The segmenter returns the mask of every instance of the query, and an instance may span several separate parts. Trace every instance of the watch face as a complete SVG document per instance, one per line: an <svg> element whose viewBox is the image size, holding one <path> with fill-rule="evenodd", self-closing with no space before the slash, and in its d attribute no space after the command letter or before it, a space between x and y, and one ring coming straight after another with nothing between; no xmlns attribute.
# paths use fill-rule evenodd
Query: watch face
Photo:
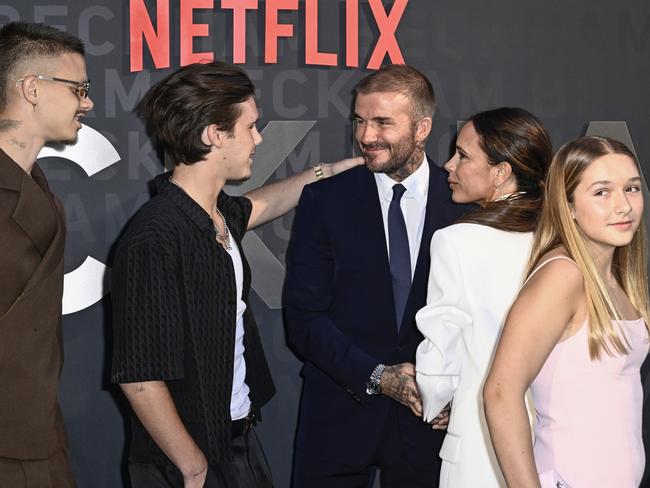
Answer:
<svg viewBox="0 0 650 488"><path fill-rule="evenodd" d="M373 395L379 394L380 392L380 386L378 382L373 381L368 383L367 384L367 393Z"/></svg>

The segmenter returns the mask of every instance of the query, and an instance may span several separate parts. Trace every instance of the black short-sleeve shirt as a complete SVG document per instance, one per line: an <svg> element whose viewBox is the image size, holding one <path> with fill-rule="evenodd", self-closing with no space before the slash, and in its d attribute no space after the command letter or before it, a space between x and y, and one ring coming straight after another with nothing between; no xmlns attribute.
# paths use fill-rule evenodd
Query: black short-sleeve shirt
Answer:
<svg viewBox="0 0 650 488"><path fill-rule="evenodd" d="M234 271L230 256L215 240L212 222L207 213L183 191L171 183L168 173L156 177L157 195L141 208L133 218L118 245L112 271L112 289L114 341L112 380L117 383L159 380L166 382L183 423L211 464L218 464L231 459L230 440L230 400L232 387L237 295ZM252 313L248 307L244 316L246 377L253 409L259 409L275 392ZM240 247L244 272L242 299L248 304L251 276L241 243L251 211L251 202L245 197L231 197L222 192L218 199L218 206L225 218L233 238ZM130 457L133 462L170 463L134 415Z"/></svg>

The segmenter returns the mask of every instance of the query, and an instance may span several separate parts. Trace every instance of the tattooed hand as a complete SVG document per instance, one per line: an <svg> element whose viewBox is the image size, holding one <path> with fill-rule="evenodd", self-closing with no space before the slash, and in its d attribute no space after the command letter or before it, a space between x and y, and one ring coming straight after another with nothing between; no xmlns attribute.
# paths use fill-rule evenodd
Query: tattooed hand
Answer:
<svg viewBox="0 0 650 488"><path fill-rule="evenodd" d="M381 393L391 398L408 407L418 417L422 417L422 405L415 381L415 369L413 364L409 363L403 363L386 367L381 378Z"/></svg>

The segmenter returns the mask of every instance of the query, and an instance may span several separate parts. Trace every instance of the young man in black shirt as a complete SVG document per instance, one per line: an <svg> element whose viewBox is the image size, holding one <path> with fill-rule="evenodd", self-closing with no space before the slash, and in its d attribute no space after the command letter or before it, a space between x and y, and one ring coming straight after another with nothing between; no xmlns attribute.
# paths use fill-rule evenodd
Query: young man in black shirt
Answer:
<svg viewBox="0 0 650 488"><path fill-rule="evenodd" d="M221 190L228 181L245 180L251 176L252 158L262 139L255 125L258 119L253 84L242 69L221 62L185 66L150 89L138 109L154 139L174 163L173 171L156 177L157 195L136 214L120 242L113 267L113 300L115 343L112 378L120 384L135 413L129 465L133 487L227 487L272 486L271 473L252 426L255 414L273 395L274 389L256 326L248 304L251 275L241 244L245 231L277 217L294 207L305 184L361 163L361 157L312 168L287 179L253 191L242 197L230 197Z"/></svg>

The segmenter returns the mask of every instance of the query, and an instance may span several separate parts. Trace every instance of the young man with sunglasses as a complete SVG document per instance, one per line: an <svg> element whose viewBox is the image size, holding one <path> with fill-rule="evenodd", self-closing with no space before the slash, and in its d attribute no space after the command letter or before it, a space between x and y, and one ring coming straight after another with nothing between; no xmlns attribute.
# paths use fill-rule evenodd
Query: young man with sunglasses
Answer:
<svg viewBox="0 0 650 488"><path fill-rule="evenodd" d="M83 43L76 37L45 25L15 22L0 28L0 277L0 436L0 486L16 488L39 486L74 487L75 483L69 466L67 441L61 413L57 401L57 390L62 363L61 305L62 301L65 218L61 203L50 191L45 177L35 160L39 152L47 142L73 143L81 126L81 117L94 106L88 95L89 83L86 72Z"/></svg>

